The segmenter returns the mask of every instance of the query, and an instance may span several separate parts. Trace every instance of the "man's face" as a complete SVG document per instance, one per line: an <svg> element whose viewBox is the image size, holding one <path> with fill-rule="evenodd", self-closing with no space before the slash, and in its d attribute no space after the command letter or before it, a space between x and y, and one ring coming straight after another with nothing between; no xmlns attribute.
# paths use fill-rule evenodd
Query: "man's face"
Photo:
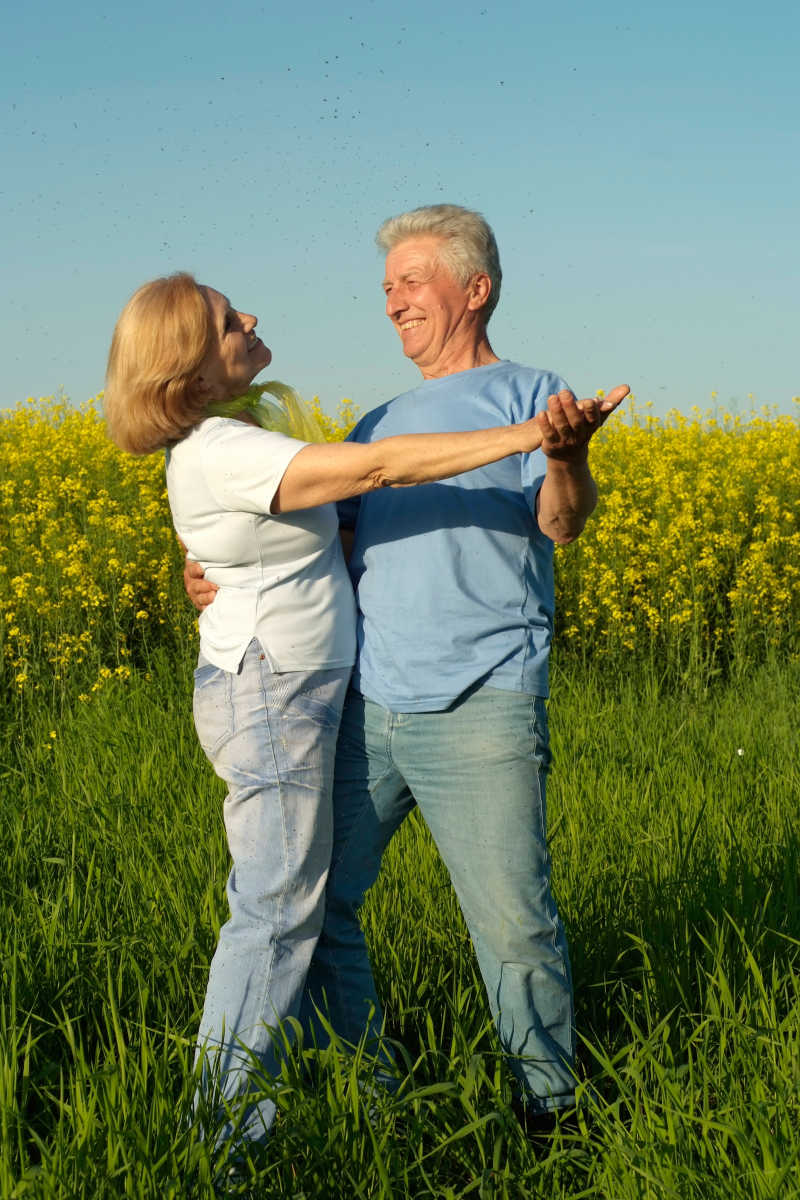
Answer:
<svg viewBox="0 0 800 1200"><path fill-rule="evenodd" d="M470 285L462 286L439 261L438 252L443 239L434 235L422 235L409 238L397 244L387 255L384 285L387 314L399 333L405 353L428 379L447 372L447 363L469 329L474 329L477 308Z"/></svg>

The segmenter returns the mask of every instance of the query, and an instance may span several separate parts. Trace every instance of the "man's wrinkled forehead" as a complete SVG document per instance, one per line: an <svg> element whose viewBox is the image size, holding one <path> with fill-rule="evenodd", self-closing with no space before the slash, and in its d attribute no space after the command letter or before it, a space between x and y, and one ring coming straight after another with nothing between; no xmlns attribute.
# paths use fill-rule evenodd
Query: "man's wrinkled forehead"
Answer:
<svg viewBox="0 0 800 1200"><path fill-rule="evenodd" d="M384 286L403 281L413 275L422 278L431 278L442 266L439 252L443 239L427 235L423 237L411 238L398 243L387 253L385 267Z"/></svg>

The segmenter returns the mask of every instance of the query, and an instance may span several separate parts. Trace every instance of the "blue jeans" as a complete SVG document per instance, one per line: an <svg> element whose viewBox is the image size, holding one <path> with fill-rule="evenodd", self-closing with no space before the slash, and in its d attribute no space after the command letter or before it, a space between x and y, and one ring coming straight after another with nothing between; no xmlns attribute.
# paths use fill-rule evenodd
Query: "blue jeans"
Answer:
<svg viewBox="0 0 800 1200"><path fill-rule="evenodd" d="M298 1014L309 965L322 924L325 887L332 846L331 792L336 739L350 668L275 674L269 671L258 640L252 640L237 674L226 672L200 658L195 674L194 717L199 740L216 773L229 785L223 814L232 866L226 888L231 917L222 928L211 966L198 1042L198 1054L203 1054L206 1083L218 1087L223 1101L230 1102L247 1093L249 1073L255 1064L271 1075L277 1070L273 1033L279 1021ZM249 1111L239 1136L261 1138L274 1117L274 1103L266 1100Z"/></svg>
<svg viewBox="0 0 800 1200"><path fill-rule="evenodd" d="M527 1103L536 1111L570 1106L574 1101L574 1024L571 975L564 932L551 891L546 829L545 783L550 760L546 707L543 699L481 686L443 712L394 714L350 690L345 706L337 750L334 792L334 847L327 889L325 921L309 973L301 1020L313 1024L313 1005L326 1012L336 1033L352 1043L364 1035L372 1008L371 1036L378 1037L383 1019L357 914L366 892L376 879L384 849L407 814L417 803L448 870L473 943L499 1037Z"/></svg>

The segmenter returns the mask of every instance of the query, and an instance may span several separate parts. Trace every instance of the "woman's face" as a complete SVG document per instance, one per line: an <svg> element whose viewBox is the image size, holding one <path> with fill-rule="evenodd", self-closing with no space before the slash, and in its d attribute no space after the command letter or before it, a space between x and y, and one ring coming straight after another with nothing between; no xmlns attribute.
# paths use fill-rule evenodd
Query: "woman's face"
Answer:
<svg viewBox="0 0 800 1200"><path fill-rule="evenodd" d="M271 362L271 352L255 334L256 317L233 309L226 297L211 287L201 287L210 309L214 334L212 345L201 368L200 379L209 392L211 401L227 400L243 394L256 375Z"/></svg>

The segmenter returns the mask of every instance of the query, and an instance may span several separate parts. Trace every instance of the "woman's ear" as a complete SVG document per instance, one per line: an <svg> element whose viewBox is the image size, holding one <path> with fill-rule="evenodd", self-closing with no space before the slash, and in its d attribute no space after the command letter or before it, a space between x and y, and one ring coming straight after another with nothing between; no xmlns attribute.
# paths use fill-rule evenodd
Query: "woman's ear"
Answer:
<svg viewBox="0 0 800 1200"><path fill-rule="evenodd" d="M213 402L217 399L214 388L202 375L198 375L189 385L189 392L192 400L204 404L209 404Z"/></svg>

